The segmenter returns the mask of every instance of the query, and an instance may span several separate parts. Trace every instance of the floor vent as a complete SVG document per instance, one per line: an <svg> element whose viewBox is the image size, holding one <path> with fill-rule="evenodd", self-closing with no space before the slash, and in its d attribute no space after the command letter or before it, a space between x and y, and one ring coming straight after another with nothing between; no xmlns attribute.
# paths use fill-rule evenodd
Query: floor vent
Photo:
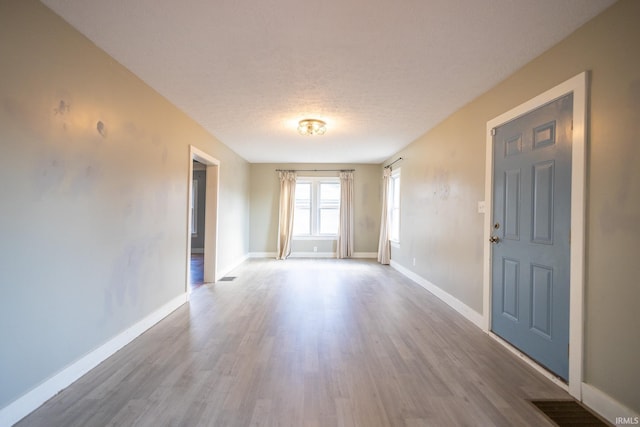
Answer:
<svg viewBox="0 0 640 427"><path fill-rule="evenodd" d="M225 276L218 280L221 281L232 281L236 279L236 276Z"/></svg>
<svg viewBox="0 0 640 427"><path fill-rule="evenodd" d="M531 402L550 419L560 427L571 426L610 426L610 424L605 423L602 419L595 415L582 405L576 401L570 400L532 400Z"/></svg>

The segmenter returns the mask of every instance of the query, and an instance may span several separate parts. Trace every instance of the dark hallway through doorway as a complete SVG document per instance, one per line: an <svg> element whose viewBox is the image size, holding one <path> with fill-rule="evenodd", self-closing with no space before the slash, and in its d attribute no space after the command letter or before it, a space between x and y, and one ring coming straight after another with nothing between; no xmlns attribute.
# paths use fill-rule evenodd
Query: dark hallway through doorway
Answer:
<svg viewBox="0 0 640 427"><path fill-rule="evenodd" d="M204 284L204 254L192 253L190 259L190 284L191 290L193 290Z"/></svg>

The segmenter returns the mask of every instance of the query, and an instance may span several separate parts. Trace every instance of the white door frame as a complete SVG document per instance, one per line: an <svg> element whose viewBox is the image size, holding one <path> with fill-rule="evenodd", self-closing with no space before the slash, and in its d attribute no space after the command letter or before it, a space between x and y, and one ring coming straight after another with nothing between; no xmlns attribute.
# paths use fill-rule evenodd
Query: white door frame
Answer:
<svg viewBox="0 0 640 427"><path fill-rule="evenodd" d="M586 181L587 106L588 73L584 72L551 89L499 116L487 122L486 131L486 155L484 241L483 300L483 327L486 332L513 350L514 348L491 332L491 245L489 241L492 228L493 208L492 198L493 188L493 142L492 129L521 116L569 93L573 93L573 127L572 148L571 203L570 289L569 364L568 392L577 399L582 401L583 351L583 309L585 254L585 229L586 207L585 193ZM562 385L561 381L516 350L515 352L537 367L551 379Z"/></svg>
<svg viewBox="0 0 640 427"><path fill-rule="evenodd" d="M187 252L186 291L189 295L191 291L190 279L191 235L191 226L190 199L192 193L193 181L193 161L195 160L206 165L206 189L205 212L204 224L205 228L204 245L204 276L203 278L205 283L215 282L217 269L217 247L218 225L219 169L220 165L220 161L203 151L191 145L190 144L189 149L187 216Z"/></svg>

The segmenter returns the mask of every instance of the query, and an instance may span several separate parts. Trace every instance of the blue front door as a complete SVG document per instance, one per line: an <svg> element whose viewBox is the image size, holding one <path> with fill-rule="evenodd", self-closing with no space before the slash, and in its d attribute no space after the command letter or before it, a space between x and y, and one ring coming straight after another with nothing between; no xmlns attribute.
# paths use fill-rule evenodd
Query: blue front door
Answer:
<svg viewBox="0 0 640 427"><path fill-rule="evenodd" d="M492 267L492 331L563 379L568 380L569 311L571 174L571 152L573 96L569 94L495 129L493 139L494 181L493 194Z"/></svg>

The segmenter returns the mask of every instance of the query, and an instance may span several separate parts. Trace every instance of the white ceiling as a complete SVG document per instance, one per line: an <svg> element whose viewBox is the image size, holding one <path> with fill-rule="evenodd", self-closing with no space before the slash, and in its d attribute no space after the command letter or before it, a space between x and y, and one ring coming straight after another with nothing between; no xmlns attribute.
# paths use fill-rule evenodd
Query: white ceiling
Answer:
<svg viewBox="0 0 640 427"><path fill-rule="evenodd" d="M517 70L614 2L610 0L332 0L317 1L277 0L42 0L50 8L249 162L379 163L429 130L443 119ZM307 137L296 134L297 121L306 117L321 118L329 124L324 136Z"/></svg>

